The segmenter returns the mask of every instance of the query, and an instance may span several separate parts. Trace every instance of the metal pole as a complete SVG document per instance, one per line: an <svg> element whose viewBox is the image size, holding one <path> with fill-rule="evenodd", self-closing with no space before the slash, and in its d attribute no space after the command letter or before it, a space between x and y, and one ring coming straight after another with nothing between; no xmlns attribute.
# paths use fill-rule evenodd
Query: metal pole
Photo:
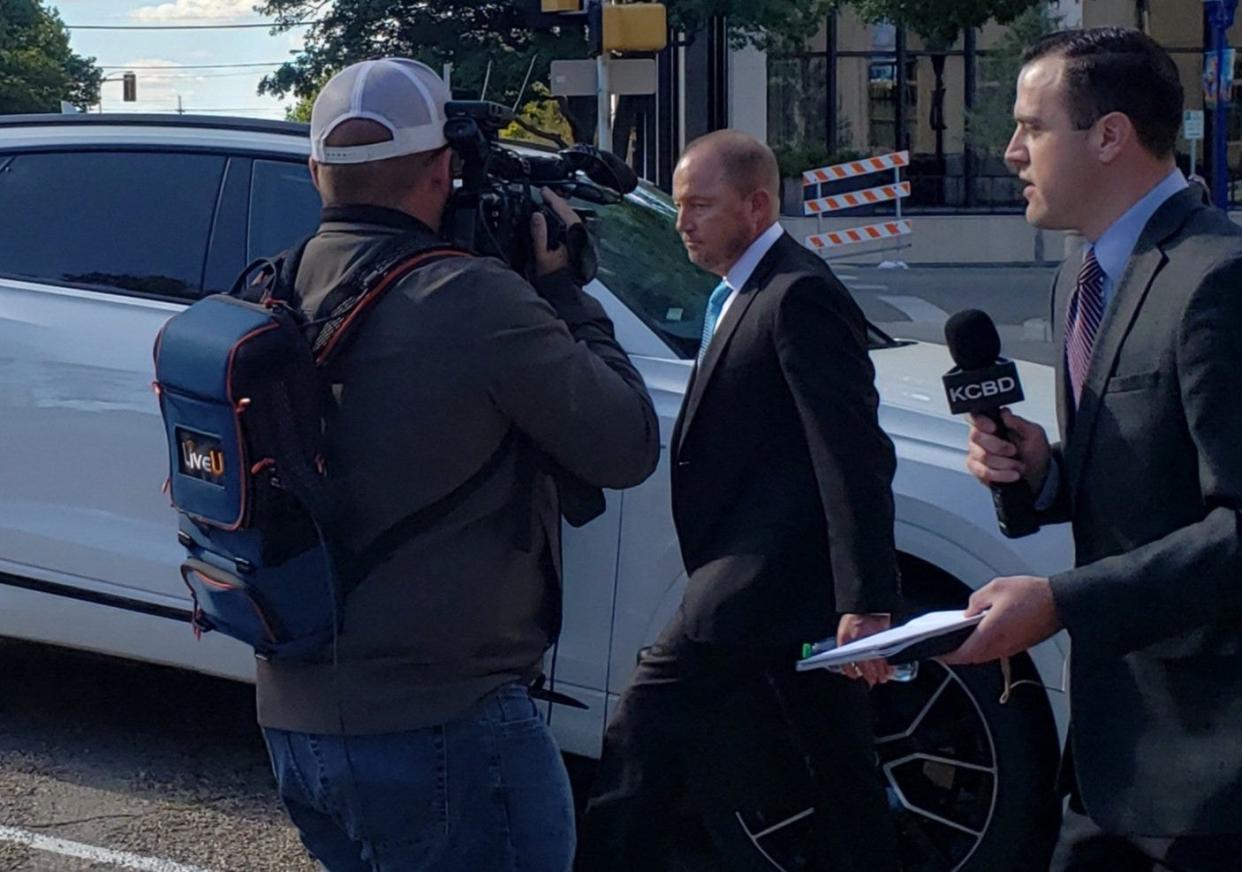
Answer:
<svg viewBox="0 0 1242 872"><path fill-rule="evenodd" d="M598 115L597 130L597 147L603 150L611 150L612 133L611 114L612 110L608 76L608 65L605 57L601 54L597 59L597 111Z"/></svg>
<svg viewBox="0 0 1242 872"><path fill-rule="evenodd" d="M1207 7L1212 27L1212 49L1215 55L1216 69L1215 85L1217 90L1213 124L1212 185L1212 199L1219 208L1227 210L1229 196L1227 148L1227 124L1230 95L1224 84L1227 78L1225 68L1227 31L1232 25L1238 0L1209 0Z"/></svg>

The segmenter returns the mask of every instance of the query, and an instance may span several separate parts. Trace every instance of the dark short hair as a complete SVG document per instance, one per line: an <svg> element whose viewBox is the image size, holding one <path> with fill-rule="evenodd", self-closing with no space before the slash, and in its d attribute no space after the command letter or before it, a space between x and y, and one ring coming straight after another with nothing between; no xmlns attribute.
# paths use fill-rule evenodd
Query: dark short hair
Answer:
<svg viewBox="0 0 1242 872"><path fill-rule="evenodd" d="M1106 114L1119 111L1129 118L1142 145L1157 158L1164 158L1173 153L1181 121L1184 94L1177 68L1168 53L1149 36L1138 30L1116 27L1099 27L1056 32L1045 37L1027 49L1023 57L1024 65L1048 56L1065 57L1068 109L1072 123L1079 129L1086 129Z"/></svg>

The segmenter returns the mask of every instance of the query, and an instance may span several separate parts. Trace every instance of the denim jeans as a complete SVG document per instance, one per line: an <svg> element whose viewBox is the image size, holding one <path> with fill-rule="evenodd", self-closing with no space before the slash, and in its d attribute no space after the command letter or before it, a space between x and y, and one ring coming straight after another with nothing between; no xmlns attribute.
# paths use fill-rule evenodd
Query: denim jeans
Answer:
<svg viewBox="0 0 1242 872"><path fill-rule="evenodd" d="M567 774L555 743L524 687L510 684L487 696L463 719L432 727L396 733L342 737L264 729L265 736L281 798L307 849L330 872L563 872L571 868L575 845L573 806Z"/></svg>

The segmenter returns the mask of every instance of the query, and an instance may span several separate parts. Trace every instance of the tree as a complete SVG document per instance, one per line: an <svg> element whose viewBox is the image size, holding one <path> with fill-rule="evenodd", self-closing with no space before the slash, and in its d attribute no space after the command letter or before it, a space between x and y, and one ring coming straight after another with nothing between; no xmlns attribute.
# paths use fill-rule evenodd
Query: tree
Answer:
<svg viewBox="0 0 1242 872"><path fill-rule="evenodd" d="M479 96L487 80L486 98L513 105L529 68L532 82L548 80L550 61L587 56L585 23L580 17L549 33L532 31L523 10L536 7L534 0L337 0L330 5L320 0L264 0L259 11L275 18L277 31L289 29L293 22L316 18L306 37L306 50L260 82L259 92L313 99L322 81L329 75L361 59L397 55L416 58L437 69L452 62L454 91ZM735 42L769 46L799 42L817 31L834 0L666 0L672 27L693 34L713 16L727 16ZM590 141L594 125L594 99L560 99L560 110L570 123L575 140ZM632 102L622 97L614 139L623 153L632 129Z"/></svg>
<svg viewBox="0 0 1242 872"><path fill-rule="evenodd" d="M931 57L935 78L930 115L931 128L936 131L936 155L943 158L943 103L945 91L943 80L945 53L954 43L962 31L980 27L993 19L1002 24L1008 24L1029 9L1044 5L1045 0L838 0L838 4L852 6L863 20L871 23L890 22L914 31L922 37L928 50L936 53Z"/></svg>
<svg viewBox="0 0 1242 872"><path fill-rule="evenodd" d="M0 114L59 111L62 99L84 109L98 101L102 75L93 58L83 58L70 50L68 32L56 11L43 6L42 0L0 0Z"/></svg>
<svg viewBox="0 0 1242 872"><path fill-rule="evenodd" d="M1006 34L992 50L979 61L980 88L972 111L967 119L969 141L974 148L986 154L1000 156L1013 132L1012 107L1024 51L1041 37L1053 31L1057 22L1045 6L1041 5L1028 10L1014 20Z"/></svg>
<svg viewBox="0 0 1242 872"><path fill-rule="evenodd" d="M584 24L572 22L554 32L532 32L518 3L499 0L338 0L325 9L321 0L266 0L260 12L275 17L278 30L288 29L291 22L319 17L306 36L306 50L261 81L258 92L283 96L290 93L311 101L328 76L359 60L388 56L414 57L438 71L451 62L453 91L481 97L486 82L486 98L511 105L516 101L529 69L531 81L547 81L551 60L586 56L587 46ZM589 131L590 119L579 124Z"/></svg>

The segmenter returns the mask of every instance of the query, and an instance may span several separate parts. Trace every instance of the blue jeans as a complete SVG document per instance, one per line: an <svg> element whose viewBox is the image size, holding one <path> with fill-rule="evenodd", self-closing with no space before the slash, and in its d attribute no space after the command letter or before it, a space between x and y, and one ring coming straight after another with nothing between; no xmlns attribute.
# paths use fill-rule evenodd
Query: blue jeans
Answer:
<svg viewBox="0 0 1242 872"><path fill-rule="evenodd" d="M462 719L433 727L388 734L341 737L264 729L265 736L281 798L307 849L330 872L567 872L571 867L575 846L574 816L569 780L557 747L524 687L510 684L489 695Z"/></svg>

